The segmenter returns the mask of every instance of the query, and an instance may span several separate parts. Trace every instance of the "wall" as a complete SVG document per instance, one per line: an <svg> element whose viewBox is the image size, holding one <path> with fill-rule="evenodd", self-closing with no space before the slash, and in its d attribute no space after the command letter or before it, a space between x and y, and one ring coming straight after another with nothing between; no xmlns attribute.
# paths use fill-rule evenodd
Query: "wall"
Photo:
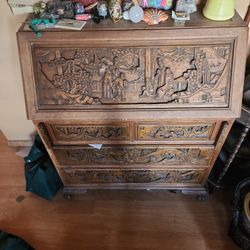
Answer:
<svg viewBox="0 0 250 250"><path fill-rule="evenodd" d="M16 32L18 28L25 19L26 15L13 16L7 3L5 0L1 0L0 3L0 77L0 128L6 136L8 140L26 140L30 139L30 135L34 130L32 123L26 119L24 100L22 87L22 83L19 62L16 39Z"/></svg>
<svg viewBox="0 0 250 250"><path fill-rule="evenodd" d="M29 140L34 130L32 123L26 119L24 100L23 94L21 77L16 39L16 32L21 23L25 20L26 15L17 16L13 16L9 8L6 0L1 0L0 3L0 74L1 78L0 91L0 128L6 136L8 140ZM236 8L243 18L246 13L250 0L236 0Z"/></svg>

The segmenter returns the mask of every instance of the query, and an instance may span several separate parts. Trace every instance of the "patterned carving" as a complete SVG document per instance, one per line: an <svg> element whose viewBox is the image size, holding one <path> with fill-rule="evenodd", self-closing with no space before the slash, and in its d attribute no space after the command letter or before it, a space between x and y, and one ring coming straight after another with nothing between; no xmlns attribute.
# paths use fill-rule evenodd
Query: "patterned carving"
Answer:
<svg viewBox="0 0 250 250"><path fill-rule="evenodd" d="M87 170L67 168L68 169L62 169L63 175L68 183L87 184L95 184L116 183L200 183L201 178L204 174L204 170L93 170Z"/></svg>
<svg viewBox="0 0 250 250"><path fill-rule="evenodd" d="M159 48L99 48L95 49L79 48L34 48L34 56L36 71L36 82L38 98L38 103L40 108L48 108L48 105L73 105L76 109L88 105L89 108L96 108L101 104L107 106L111 104L119 104L121 108L127 106L127 104L143 104L150 103L155 105L160 104L180 106L188 104L192 106L214 104L218 106L226 106L228 103L230 78L231 56L231 49L230 45L211 46L205 45L200 47L190 46L181 47L167 46Z"/></svg>
<svg viewBox="0 0 250 250"><path fill-rule="evenodd" d="M96 104L130 103L137 98L136 91L144 84L145 60L145 49L135 48L113 49L106 48L104 49L47 49L37 48L35 50L36 66L38 70L38 76L37 80L42 84L42 79L47 82L46 88L50 91L40 93L40 103L49 104L81 104L79 105ZM56 89L57 100L52 97L52 92L51 87Z"/></svg>
<svg viewBox="0 0 250 250"><path fill-rule="evenodd" d="M229 78L229 62L230 46L219 47L213 46L211 47L173 47L158 49L152 49L151 54L152 52L153 73L150 80L147 84L143 86L141 94L145 99L149 100L153 99L158 102L177 103L192 103L196 104L213 103L223 104L227 103L228 94L227 93L227 81Z"/></svg>
<svg viewBox="0 0 250 250"><path fill-rule="evenodd" d="M161 140L190 139L209 139L213 127L214 126L210 124L208 125L138 125L137 131L139 140L153 140L153 139L157 140Z"/></svg>
<svg viewBox="0 0 250 250"><path fill-rule="evenodd" d="M79 125L75 126L71 125L51 125L51 127L55 136L57 140L65 141L90 140L127 140L128 128L127 126L104 125L106 126L86 125Z"/></svg>
<svg viewBox="0 0 250 250"><path fill-rule="evenodd" d="M61 165L124 165L143 164L141 165L150 164L156 164L179 165L187 165L192 164L207 165L211 157L213 150L212 148L179 148L157 147L149 147L104 147L99 150L91 148L60 149L56 149L54 150Z"/></svg>

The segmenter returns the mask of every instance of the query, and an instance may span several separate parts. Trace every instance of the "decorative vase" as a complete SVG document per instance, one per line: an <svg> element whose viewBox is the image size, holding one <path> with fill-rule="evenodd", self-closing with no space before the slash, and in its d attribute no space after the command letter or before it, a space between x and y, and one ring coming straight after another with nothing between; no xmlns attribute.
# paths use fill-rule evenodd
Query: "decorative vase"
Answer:
<svg viewBox="0 0 250 250"><path fill-rule="evenodd" d="M203 15L207 18L212 20L221 21L222 21L230 19L234 16L234 0L207 0L206 4L203 10Z"/></svg>

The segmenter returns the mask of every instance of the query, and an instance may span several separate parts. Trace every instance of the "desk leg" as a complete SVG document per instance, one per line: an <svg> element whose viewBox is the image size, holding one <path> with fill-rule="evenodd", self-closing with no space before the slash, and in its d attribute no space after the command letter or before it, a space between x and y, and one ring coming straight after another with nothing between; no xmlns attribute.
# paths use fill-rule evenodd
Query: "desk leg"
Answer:
<svg viewBox="0 0 250 250"><path fill-rule="evenodd" d="M234 150L233 151L229 157L225 164L225 166L219 176L217 180L217 183L215 183L219 186L221 183L221 182L228 170L238 151L246 136L249 130L249 128L247 127L245 127L240 137L238 142L235 146Z"/></svg>

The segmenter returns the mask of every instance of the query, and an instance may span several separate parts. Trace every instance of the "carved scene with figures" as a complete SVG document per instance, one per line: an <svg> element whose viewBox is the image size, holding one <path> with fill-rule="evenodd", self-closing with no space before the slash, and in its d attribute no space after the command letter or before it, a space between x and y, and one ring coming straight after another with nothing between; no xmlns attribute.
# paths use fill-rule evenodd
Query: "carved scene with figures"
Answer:
<svg viewBox="0 0 250 250"><path fill-rule="evenodd" d="M151 103L156 105L161 104L179 106L187 104L190 105L207 105L211 104L219 106L224 106L228 104L228 95L230 80L229 75L231 64L230 60L231 48L229 44L222 46L207 46L201 47L187 46L183 47L145 48L100 49L36 48L34 50L37 75L38 100L40 108L53 105L57 105L58 109L62 105L72 105L79 108L87 105L93 108L102 105L112 105L126 106L130 104L144 104Z"/></svg>

